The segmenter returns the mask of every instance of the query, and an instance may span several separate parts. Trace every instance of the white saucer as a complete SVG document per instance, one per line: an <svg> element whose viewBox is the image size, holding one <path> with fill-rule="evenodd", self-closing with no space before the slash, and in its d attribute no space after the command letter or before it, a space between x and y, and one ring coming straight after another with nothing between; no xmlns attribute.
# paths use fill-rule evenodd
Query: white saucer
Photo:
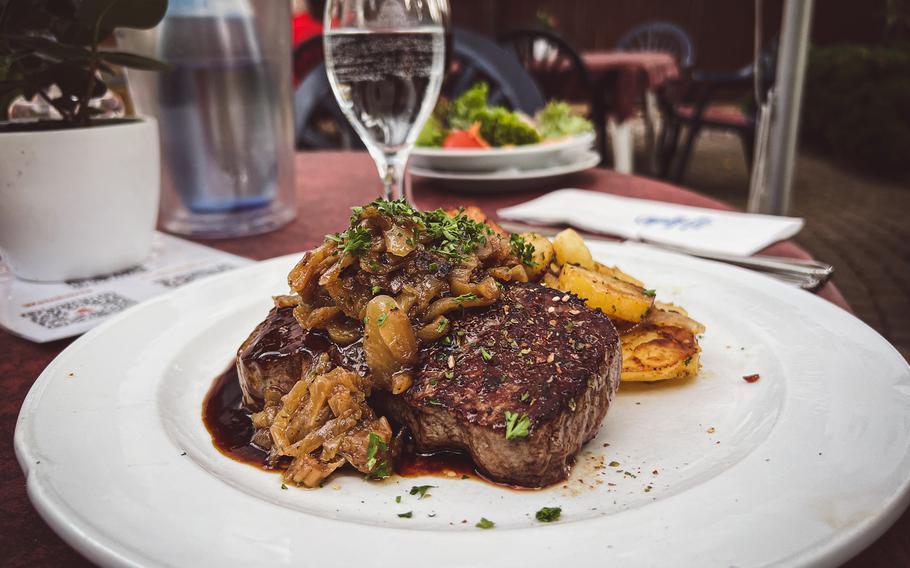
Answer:
<svg viewBox="0 0 910 568"><path fill-rule="evenodd" d="M519 191L541 185L559 177L589 169L600 163L601 157L596 151L588 150L577 155L572 161L565 163L548 164L544 167L532 169L511 168L489 172L457 172L433 170L410 166L409 170L412 175L435 180L448 187L466 192L492 192Z"/></svg>

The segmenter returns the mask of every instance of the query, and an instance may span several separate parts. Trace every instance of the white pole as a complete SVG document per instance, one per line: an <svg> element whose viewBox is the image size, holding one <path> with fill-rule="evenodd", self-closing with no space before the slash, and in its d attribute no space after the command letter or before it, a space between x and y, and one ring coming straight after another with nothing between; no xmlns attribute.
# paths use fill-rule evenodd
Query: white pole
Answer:
<svg viewBox="0 0 910 568"><path fill-rule="evenodd" d="M764 184L754 184L749 197L749 211L769 214L784 215L788 213L791 203L793 169L797 143L800 110L808 50L810 24L814 0L786 0L784 11L777 66L768 144L765 157ZM761 151L761 143L756 145L756 153Z"/></svg>

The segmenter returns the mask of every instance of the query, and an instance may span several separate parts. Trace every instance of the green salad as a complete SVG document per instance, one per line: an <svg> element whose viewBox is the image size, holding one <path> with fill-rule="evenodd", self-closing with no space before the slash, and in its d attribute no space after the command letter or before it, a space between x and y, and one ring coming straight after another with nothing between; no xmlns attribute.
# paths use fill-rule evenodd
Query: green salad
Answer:
<svg viewBox="0 0 910 568"><path fill-rule="evenodd" d="M488 101L488 85L481 82L476 84L452 101L441 100L419 135L415 144L422 147L469 148L482 148L524 145L538 143L544 140L564 137L594 131L591 123L571 109L566 102L551 101L532 118L500 106L489 106Z"/></svg>

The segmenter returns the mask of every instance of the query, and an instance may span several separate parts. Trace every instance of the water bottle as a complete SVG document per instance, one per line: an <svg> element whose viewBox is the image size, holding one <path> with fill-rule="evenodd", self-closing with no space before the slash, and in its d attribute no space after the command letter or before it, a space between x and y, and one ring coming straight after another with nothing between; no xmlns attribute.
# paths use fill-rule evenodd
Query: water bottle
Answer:
<svg viewBox="0 0 910 568"><path fill-rule="evenodd" d="M174 70L146 80L136 97L139 108L145 98L147 109L158 117L162 149L163 176L162 223L169 231L205 237L230 237L265 232L285 223L295 216L293 177L293 148L291 90L290 2L271 0L171 0L166 17L154 32L156 37L146 46L155 56L172 64Z"/></svg>

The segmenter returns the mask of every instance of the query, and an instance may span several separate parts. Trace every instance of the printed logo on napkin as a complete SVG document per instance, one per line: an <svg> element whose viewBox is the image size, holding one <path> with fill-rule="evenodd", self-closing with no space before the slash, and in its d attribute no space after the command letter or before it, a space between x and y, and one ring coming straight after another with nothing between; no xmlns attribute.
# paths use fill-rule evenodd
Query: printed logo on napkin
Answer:
<svg viewBox="0 0 910 568"><path fill-rule="evenodd" d="M749 256L778 241L792 237L803 228L803 220L798 218L751 214L694 207L650 200L622 197L597 192L575 189L563 189L546 194L536 199L497 211L501 218L547 225L566 224L581 229L635 240L675 246L694 251Z"/></svg>
<svg viewBox="0 0 910 568"><path fill-rule="evenodd" d="M16 279L5 266L0 265L0 293L5 300L0 307L0 325L17 335L39 343L80 335L110 317L144 300L167 292L194 281L250 264L250 260L161 233L156 233L149 260L142 265L104 276L54 283L27 282Z"/></svg>

